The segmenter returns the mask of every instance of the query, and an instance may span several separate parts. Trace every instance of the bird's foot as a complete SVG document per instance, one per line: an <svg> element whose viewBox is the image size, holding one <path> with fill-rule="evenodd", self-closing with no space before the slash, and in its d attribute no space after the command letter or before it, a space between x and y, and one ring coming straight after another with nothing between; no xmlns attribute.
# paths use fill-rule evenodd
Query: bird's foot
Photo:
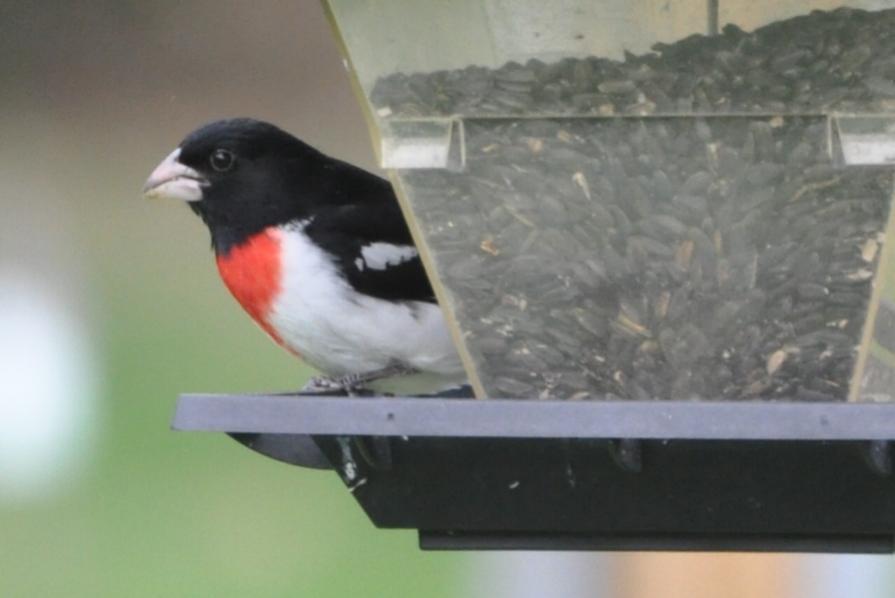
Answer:
<svg viewBox="0 0 895 598"><path fill-rule="evenodd" d="M342 383L344 388L361 389L364 385L381 379L407 375L416 373L416 370L407 366L399 364L392 364L381 369L358 373L350 374L337 379Z"/></svg>
<svg viewBox="0 0 895 598"><path fill-rule="evenodd" d="M406 375L416 373L415 369L399 364L393 364L380 369L350 374L338 377L322 376L313 376L302 389L302 392L333 393L339 392L351 395L363 394L365 385L380 379Z"/></svg>
<svg viewBox="0 0 895 598"><path fill-rule="evenodd" d="M314 376L301 388L301 392L308 393L320 393L324 394L333 393L343 393L347 389L341 384L339 379L326 376Z"/></svg>

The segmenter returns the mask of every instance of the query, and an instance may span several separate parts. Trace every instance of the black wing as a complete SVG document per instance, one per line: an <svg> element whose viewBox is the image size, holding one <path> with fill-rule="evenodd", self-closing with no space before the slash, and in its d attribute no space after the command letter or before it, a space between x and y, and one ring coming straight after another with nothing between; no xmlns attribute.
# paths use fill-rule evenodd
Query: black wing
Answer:
<svg viewBox="0 0 895 598"><path fill-rule="evenodd" d="M334 186L338 187L341 202L318 207L304 232L321 247L336 257L349 283L359 292L382 299L395 300L436 302L433 290L421 262L391 185L379 177L343 163L337 163L338 181Z"/></svg>

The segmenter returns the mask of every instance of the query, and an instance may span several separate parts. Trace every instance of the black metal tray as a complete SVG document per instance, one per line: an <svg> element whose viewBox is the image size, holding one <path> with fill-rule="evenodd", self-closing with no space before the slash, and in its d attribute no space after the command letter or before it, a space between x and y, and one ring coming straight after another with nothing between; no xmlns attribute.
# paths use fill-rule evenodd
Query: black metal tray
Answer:
<svg viewBox="0 0 895 598"><path fill-rule="evenodd" d="M177 430L226 432L255 451L299 466L333 468L377 527L418 529L423 549L720 550L839 552L892 552L895 547L895 489L890 441L895 440L895 404L748 402L470 400L445 398L337 397L294 395L185 395L180 398L172 426Z"/></svg>

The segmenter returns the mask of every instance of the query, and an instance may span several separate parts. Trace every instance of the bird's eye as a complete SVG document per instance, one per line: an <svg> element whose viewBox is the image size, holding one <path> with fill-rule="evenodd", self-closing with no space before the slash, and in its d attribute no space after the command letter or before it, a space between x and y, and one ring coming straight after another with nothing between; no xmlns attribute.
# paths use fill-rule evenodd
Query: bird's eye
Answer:
<svg viewBox="0 0 895 598"><path fill-rule="evenodd" d="M214 170L221 172L231 170L235 163L235 155L229 150L220 148L213 151L209 159L210 164Z"/></svg>

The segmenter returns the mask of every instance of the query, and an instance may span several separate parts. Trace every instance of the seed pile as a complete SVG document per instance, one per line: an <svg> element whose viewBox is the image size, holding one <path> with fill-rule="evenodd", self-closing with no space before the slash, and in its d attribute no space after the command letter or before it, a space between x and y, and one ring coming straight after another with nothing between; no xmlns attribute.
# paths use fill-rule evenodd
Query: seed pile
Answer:
<svg viewBox="0 0 895 598"><path fill-rule="evenodd" d="M845 400L848 393L892 194L892 171L886 167L840 167L829 154L826 117L782 115L753 117L466 119L466 169L460 173L432 170L402 171L402 178L421 230L451 301L488 396L530 398L657 398ZM643 115L658 112L789 112L889 106L887 82L895 75L895 38L882 30L895 25L895 13L836 10L772 24L751 34L729 27L715 39L699 36L656 48L658 55L628 56L624 63L592 58L522 66L511 63L495 71L473 67L461 71L391 76L378 83L374 100L380 109L397 115L428 114L586 113Z"/></svg>
<svg viewBox="0 0 895 598"><path fill-rule="evenodd" d="M835 168L826 156L826 122L823 118L720 119L653 119L481 121L469 123L467 172L413 171L404 172L409 194L444 283L451 290L458 319L490 396L573 398L592 394L631 398L797 398L825 400L845 399L880 249L892 178L888 168L863 167Z"/></svg>
<svg viewBox="0 0 895 598"><path fill-rule="evenodd" d="M550 64L534 59L523 65L512 61L495 70L475 65L457 70L410 74L396 73L378 80L370 96L381 116L460 115L485 116L524 114L555 114L640 115L703 112L791 112L864 111L868 112L893 111L895 103L895 10L871 11L843 8L831 12L816 11L804 16L773 23L749 33L729 24L719 36L694 35L672 44L654 44L652 53L641 55L626 54L623 62L598 57L569 58Z"/></svg>

